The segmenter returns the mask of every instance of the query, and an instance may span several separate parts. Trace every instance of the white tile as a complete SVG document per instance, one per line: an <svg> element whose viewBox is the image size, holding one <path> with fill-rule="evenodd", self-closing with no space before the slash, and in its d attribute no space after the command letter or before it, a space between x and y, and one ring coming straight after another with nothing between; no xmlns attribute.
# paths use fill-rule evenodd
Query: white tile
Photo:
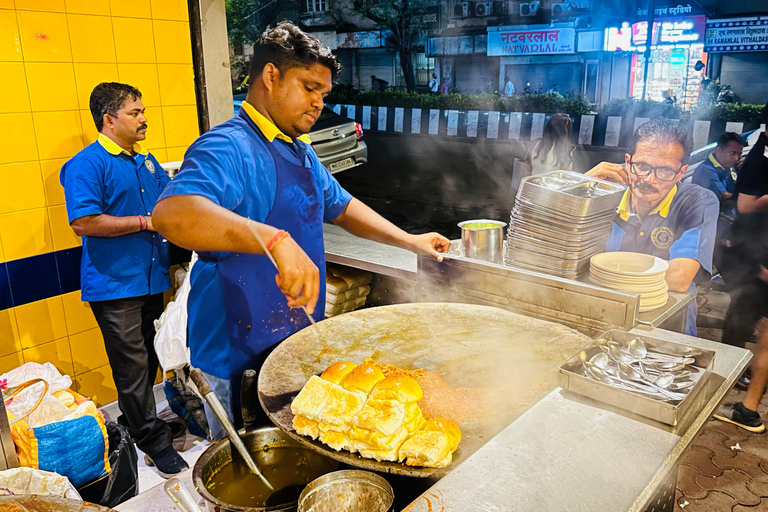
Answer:
<svg viewBox="0 0 768 512"><path fill-rule="evenodd" d="M650 121L650 118L644 117L636 117L634 123L633 134L635 130L636 131L638 127L647 122Z"/></svg>
<svg viewBox="0 0 768 512"><path fill-rule="evenodd" d="M403 132L403 125L404 109L401 107L397 107L395 110L394 124L394 128L396 132Z"/></svg>
<svg viewBox="0 0 768 512"><path fill-rule="evenodd" d="M335 104L332 109L336 114L341 115L341 105L339 104Z"/></svg>
<svg viewBox="0 0 768 512"><path fill-rule="evenodd" d="M500 113L494 111L488 113L488 117L487 138L491 138L494 139L498 138L498 131L499 127Z"/></svg>
<svg viewBox="0 0 768 512"><path fill-rule="evenodd" d="M604 145L608 147L618 147L620 138L622 118L621 116L610 116L607 118L605 139Z"/></svg>
<svg viewBox="0 0 768 512"><path fill-rule="evenodd" d="M743 131L744 123L738 122L727 122L726 124L725 131L728 132L733 132L741 134Z"/></svg>
<svg viewBox="0 0 768 512"><path fill-rule="evenodd" d="M353 120L355 119L356 111L356 106L354 105L348 105L347 108L347 116L348 118Z"/></svg>
<svg viewBox="0 0 768 512"><path fill-rule="evenodd" d="M582 115L581 117L579 134L578 141L579 144L588 145L592 145L593 132L595 119L595 115Z"/></svg>
<svg viewBox="0 0 768 512"><path fill-rule="evenodd" d="M457 135L458 123L458 110L449 110L448 112L447 131L447 135L452 136Z"/></svg>
<svg viewBox="0 0 768 512"><path fill-rule="evenodd" d="M531 131L530 140L532 141L538 138L542 137L544 129L546 119L546 115L542 113L534 113L533 115Z"/></svg>
<svg viewBox="0 0 768 512"><path fill-rule="evenodd" d="M467 117L467 137L477 137L478 126L479 120L479 111L469 111Z"/></svg>
<svg viewBox="0 0 768 512"><path fill-rule="evenodd" d="M378 106L378 123L377 127L379 131L386 131L387 121L387 107L383 106Z"/></svg>
<svg viewBox="0 0 768 512"><path fill-rule="evenodd" d="M363 128L367 130L370 129L371 107L372 106L363 106Z"/></svg>
<svg viewBox="0 0 768 512"><path fill-rule="evenodd" d="M509 124L508 139L520 140L520 138L522 119L522 113L518 112L514 112L509 114L510 118L509 120Z"/></svg>
<svg viewBox="0 0 768 512"><path fill-rule="evenodd" d="M438 109L430 109L429 118L429 122L428 133L431 135L437 135L438 133L439 122L440 110Z"/></svg>
<svg viewBox="0 0 768 512"><path fill-rule="evenodd" d="M697 120L694 121L693 134L693 150L699 149L707 145L708 139L711 123L710 121Z"/></svg>
<svg viewBox="0 0 768 512"><path fill-rule="evenodd" d="M411 133L421 133L421 119L422 113L420 108L413 108L411 111Z"/></svg>

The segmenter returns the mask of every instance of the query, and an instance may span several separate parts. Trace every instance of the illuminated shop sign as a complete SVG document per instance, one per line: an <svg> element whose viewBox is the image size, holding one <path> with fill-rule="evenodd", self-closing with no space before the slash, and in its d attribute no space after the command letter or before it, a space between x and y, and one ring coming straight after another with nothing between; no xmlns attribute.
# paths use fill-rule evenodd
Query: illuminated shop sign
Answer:
<svg viewBox="0 0 768 512"><path fill-rule="evenodd" d="M652 45L659 47L680 45L703 44L706 22L705 16L696 16L691 18L679 19L660 19L653 22ZM611 27L606 29L604 50L609 51L636 51L638 47L646 45L648 38L648 25L647 20L631 24L624 22L621 27Z"/></svg>
<svg viewBox="0 0 768 512"><path fill-rule="evenodd" d="M708 20L706 29L705 51L718 53L768 51L768 17L752 18L724 19L720 20Z"/></svg>
<svg viewBox="0 0 768 512"><path fill-rule="evenodd" d="M487 38L487 56L510 56L556 54L564 54L575 53L575 30L571 28L551 28L516 30L509 27L499 27L498 30L493 30L489 27Z"/></svg>

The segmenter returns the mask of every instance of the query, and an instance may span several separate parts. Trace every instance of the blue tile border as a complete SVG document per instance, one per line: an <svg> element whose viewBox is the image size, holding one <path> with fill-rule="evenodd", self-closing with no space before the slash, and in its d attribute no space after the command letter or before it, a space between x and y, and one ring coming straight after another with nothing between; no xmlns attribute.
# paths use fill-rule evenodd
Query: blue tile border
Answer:
<svg viewBox="0 0 768 512"><path fill-rule="evenodd" d="M82 251L81 247L73 248L0 263L0 310L4 310L79 290L80 286L80 266Z"/></svg>
<svg viewBox="0 0 768 512"><path fill-rule="evenodd" d="M18 306L60 295L61 289L56 264L56 259L54 253L47 253L27 258L6 262L14 306Z"/></svg>

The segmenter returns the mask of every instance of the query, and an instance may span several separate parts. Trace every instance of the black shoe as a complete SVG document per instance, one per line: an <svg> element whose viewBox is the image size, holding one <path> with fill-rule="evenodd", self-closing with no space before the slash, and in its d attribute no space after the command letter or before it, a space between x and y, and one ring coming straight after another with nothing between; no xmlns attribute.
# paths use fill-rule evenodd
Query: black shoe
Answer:
<svg viewBox="0 0 768 512"><path fill-rule="evenodd" d="M735 385L736 388L746 392L751 382L751 373L747 370L739 379Z"/></svg>
<svg viewBox="0 0 768 512"><path fill-rule="evenodd" d="M156 466L159 475L166 479L176 475L189 467L185 460L176 452L172 446L168 446L152 457L145 455L145 462L150 466Z"/></svg>
<svg viewBox="0 0 768 512"><path fill-rule="evenodd" d="M757 433L761 433L765 431L765 427L758 413L747 408L741 403L731 403L721 405L713 416L719 420L734 424L751 432Z"/></svg>

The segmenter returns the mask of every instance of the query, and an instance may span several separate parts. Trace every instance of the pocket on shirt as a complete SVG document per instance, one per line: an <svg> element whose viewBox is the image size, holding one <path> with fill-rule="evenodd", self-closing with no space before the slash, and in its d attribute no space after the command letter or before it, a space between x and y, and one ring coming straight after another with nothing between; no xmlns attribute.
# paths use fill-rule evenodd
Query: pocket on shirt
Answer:
<svg viewBox="0 0 768 512"><path fill-rule="evenodd" d="M150 259L149 244L137 233L113 238L107 238L87 237L86 242L88 253L92 264L100 274L116 279L132 278L147 272L148 263ZM142 256L146 253L146 258Z"/></svg>

